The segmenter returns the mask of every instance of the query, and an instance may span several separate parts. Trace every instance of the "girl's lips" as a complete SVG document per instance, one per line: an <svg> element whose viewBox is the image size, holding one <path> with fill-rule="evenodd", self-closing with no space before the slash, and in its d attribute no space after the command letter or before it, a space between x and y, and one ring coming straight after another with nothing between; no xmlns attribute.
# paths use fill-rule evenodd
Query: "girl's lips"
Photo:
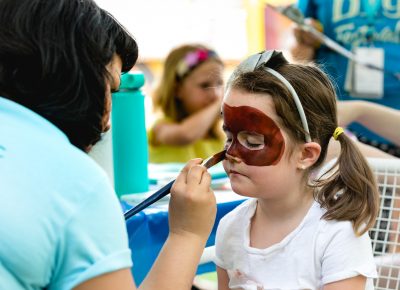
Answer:
<svg viewBox="0 0 400 290"><path fill-rule="evenodd" d="M232 170L231 171L230 169L229 174L234 174L241 175L245 176L244 175L236 171Z"/></svg>

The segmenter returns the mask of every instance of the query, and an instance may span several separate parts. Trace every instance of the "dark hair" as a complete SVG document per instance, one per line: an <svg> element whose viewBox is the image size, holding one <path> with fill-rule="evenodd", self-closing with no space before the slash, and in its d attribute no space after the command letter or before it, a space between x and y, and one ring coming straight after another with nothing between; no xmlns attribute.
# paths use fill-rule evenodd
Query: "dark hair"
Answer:
<svg viewBox="0 0 400 290"><path fill-rule="evenodd" d="M315 181L312 185L315 189L314 194L316 199L327 211L323 218L330 220L348 220L352 222L355 232L360 235L364 233L374 224L378 211L378 192L374 176L366 160L350 138L346 134L342 134L337 138L341 145L340 155L328 178ZM311 139L321 145L321 152L317 161L307 172L307 178L312 170L318 168L323 162L327 154L328 145L337 126L336 96L334 87L325 73L313 65L301 65L282 63L271 68L277 71L286 78L298 94L307 118ZM267 94L271 95L282 126L296 144L301 144L305 142L305 131L291 93L283 83L273 75L267 72L262 67L251 72L237 73L230 86L247 92Z"/></svg>
<svg viewBox="0 0 400 290"><path fill-rule="evenodd" d="M84 151L99 140L103 129L101 120L105 111L106 86L105 81L109 76L106 67L115 53L121 57L123 64L122 72L129 71L137 60L138 50L136 42L122 26L107 12L101 9L92 0L0 0L0 96L7 98L27 107L47 119L63 131L68 137L71 143Z"/></svg>

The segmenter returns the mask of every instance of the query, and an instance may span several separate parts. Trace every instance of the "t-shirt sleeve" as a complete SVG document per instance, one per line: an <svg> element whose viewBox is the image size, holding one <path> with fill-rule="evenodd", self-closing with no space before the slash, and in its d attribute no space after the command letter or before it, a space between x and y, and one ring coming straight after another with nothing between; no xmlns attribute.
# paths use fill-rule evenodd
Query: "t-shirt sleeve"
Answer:
<svg viewBox="0 0 400 290"><path fill-rule="evenodd" d="M350 222L333 222L327 221L327 223L335 223L329 231L324 237L322 249L324 251L322 257L322 280L323 284L326 284L361 275L369 278L373 278L377 277L376 267L374 262L371 241L367 233L366 233L359 237L356 236Z"/></svg>
<svg viewBox="0 0 400 290"><path fill-rule="evenodd" d="M232 269L239 256L241 256L241 252L240 252L244 237L243 229L248 223L250 218L254 212L256 201L255 199L248 199L226 214L219 222L216 234L215 245L215 254L214 263L218 266L226 270Z"/></svg>
<svg viewBox="0 0 400 290"><path fill-rule="evenodd" d="M219 267L224 268L222 269L227 269L227 266L225 261L224 260L225 239L226 225L226 216L220 220L216 233L215 244L215 252L214 263Z"/></svg>
<svg viewBox="0 0 400 290"><path fill-rule="evenodd" d="M60 231L60 238L57 247L57 252L54 273L50 289L71 289L85 281L100 275L132 266L131 253L128 244L127 233L121 207L117 198L111 186L108 182L99 182L92 192L88 193L81 205L67 222L63 232Z"/></svg>

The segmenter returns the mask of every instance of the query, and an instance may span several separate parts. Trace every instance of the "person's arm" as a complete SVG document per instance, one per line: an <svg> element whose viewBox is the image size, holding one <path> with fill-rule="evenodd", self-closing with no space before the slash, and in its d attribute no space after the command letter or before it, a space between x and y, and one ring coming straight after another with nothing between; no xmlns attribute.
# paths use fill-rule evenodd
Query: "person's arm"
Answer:
<svg viewBox="0 0 400 290"><path fill-rule="evenodd" d="M210 187L211 181L211 177L205 167L199 165L202 159L193 159L184 168L176 180L171 190L171 197L169 209L169 219L170 233L158 257L148 275L138 289L143 290L152 290L156 289L171 290L189 289L192 284L199 261L209 235L214 223L216 212L216 202L214 194ZM96 289L109 290L121 290L136 289L131 274L130 269L124 269L100 276L87 281L75 288L75 290L92 290ZM139 263L142 261L133 261Z"/></svg>
<svg viewBox="0 0 400 290"><path fill-rule="evenodd" d="M220 99L201 110L187 117L181 123L162 123L156 124L153 130L154 138L153 145L158 145L162 144L167 145L185 145L190 144L200 139L205 137L216 121L216 119L220 117L221 104Z"/></svg>
<svg viewBox="0 0 400 290"><path fill-rule="evenodd" d="M216 269L217 267L218 285L218 290L229 290L229 277L226 270L222 268L217 266Z"/></svg>
<svg viewBox="0 0 400 290"><path fill-rule="evenodd" d="M214 194L210 187L211 181L211 177L204 166L195 165L202 159L194 159L186 166L178 177L171 190L172 194L170 204L169 218L170 234L156 262L140 288L141 289L178 289L189 289L192 284L199 261L209 235L214 224L216 212L216 202Z"/></svg>
<svg viewBox="0 0 400 290"><path fill-rule="evenodd" d="M323 290L365 290L366 281L366 277L360 275L358 276L327 284L323 286Z"/></svg>
<svg viewBox="0 0 400 290"><path fill-rule="evenodd" d="M338 101L338 110L339 124L342 126L346 126L352 122L357 122L386 139L387 139L400 146L400 135L398 127L400 123L400 111L378 104L366 101Z"/></svg>
<svg viewBox="0 0 400 290"><path fill-rule="evenodd" d="M397 158L375 147L362 143L358 140L354 140L355 144L364 156L368 158L379 158L390 159ZM340 143L332 138L329 143L326 159L325 158L324 164L328 163L328 162L334 158L338 158L340 153L341 149Z"/></svg>

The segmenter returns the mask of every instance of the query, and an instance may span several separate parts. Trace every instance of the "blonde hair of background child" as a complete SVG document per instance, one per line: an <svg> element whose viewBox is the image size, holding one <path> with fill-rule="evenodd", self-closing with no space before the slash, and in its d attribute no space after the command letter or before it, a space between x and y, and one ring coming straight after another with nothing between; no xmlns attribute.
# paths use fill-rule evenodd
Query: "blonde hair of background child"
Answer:
<svg viewBox="0 0 400 290"><path fill-rule="evenodd" d="M334 166L320 178L311 182L307 185L314 188L314 197L321 206L327 210L323 217L328 220L351 221L356 234L361 235L374 225L379 209L378 202L379 196L374 176L366 160L354 143L346 134L340 134L337 139L341 146L340 154ZM335 90L327 75L314 65L305 65L282 63L275 63L275 67L270 67L278 72L286 78L298 94L306 116L312 141L319 143L321 147L321 153L315 164L305 171L304 181L309 181L311 172L321 166L327 154L328 145L337 126L338 128ZM305 131L291 93L283 83L273 75L267 72L262 67L250 72L234 71L234 78L228 83L229 87L251 93L268 94L272 96L276 111L280 119L279 124L288 134L291 141L295 144L301 144L305 142Z"/></svg>
<svg viewBox="0 0 400 290"><path fill-rule="evenodd" d="M193 52L200 49L212 52L204 62L211 61L215 61L223 65L222 61L214 51L203 45L197 44L186 44L188 45L183 45L172 50L167 57L164 64L162 76L159 84L153 94L153 108L155 112L161 112L166 117L174 121L180 121L186 117L187 115L180 101L176 96L176 92L179 84L193 71L197 68L195 67L183 76L179 76L178 70L181 60L183 60L188 53Z"/></svg>

